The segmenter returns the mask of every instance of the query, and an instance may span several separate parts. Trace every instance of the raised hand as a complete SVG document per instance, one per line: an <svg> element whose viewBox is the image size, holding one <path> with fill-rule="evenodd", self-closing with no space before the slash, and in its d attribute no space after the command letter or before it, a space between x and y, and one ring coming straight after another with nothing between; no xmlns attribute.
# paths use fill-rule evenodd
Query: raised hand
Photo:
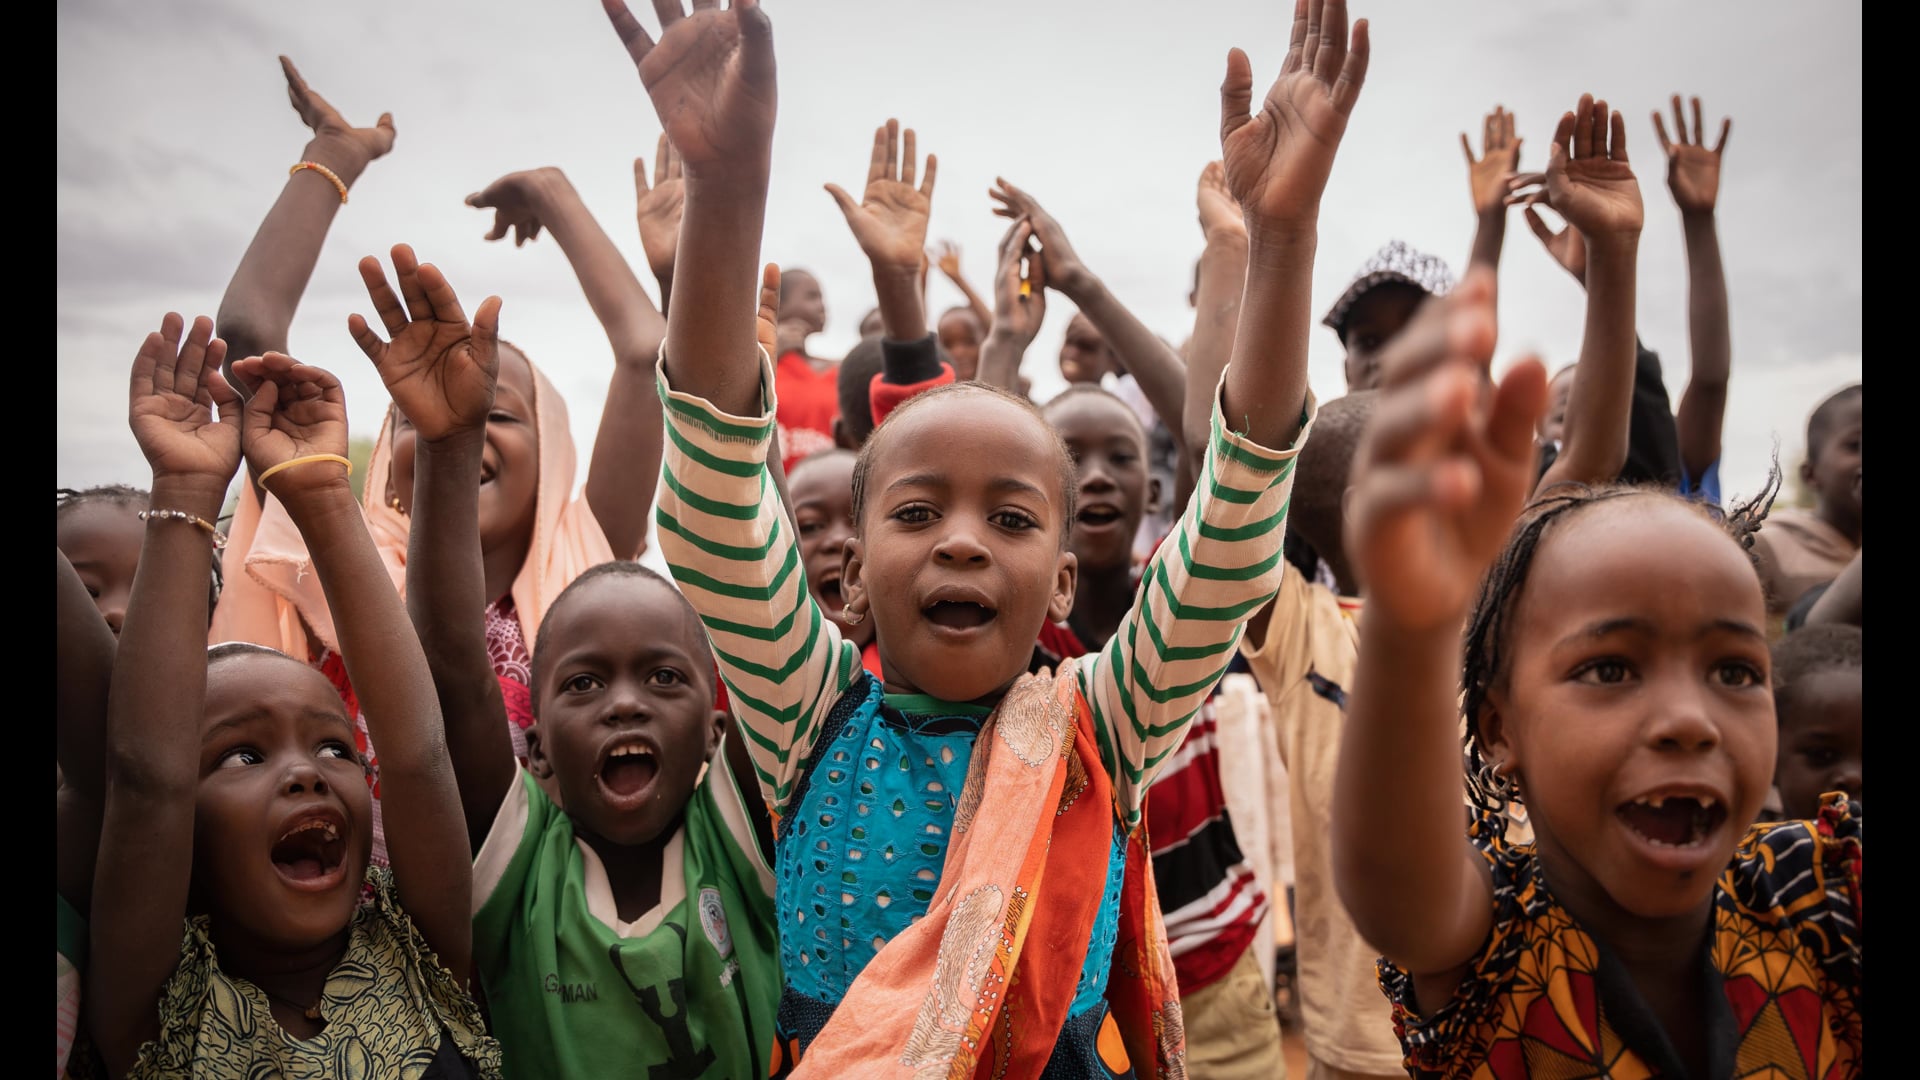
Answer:
<svg viewBox="0 0 1920 1080"><path fill-rule="evenodd" d="M450 284L433 264L420 264L409 246L402 244L391 249L392 263L401 288L398 295L388 283L378 258L368 256L358 266L373 304L392 340L383 342L358 313L349 316L348 329L361 349L375 365L396 405L425 440L434 441L484 426L492 404L498 367L497 351L500 298L492 295L483 301L470 325Z"/></svg>
<svg viewBox="0 0 1920 1080"><path fill-rule="evenodd" d="M499 178L484 189L466 197L465 201L470 207L495 210L494 223L483 239L490 241L503 239L511 228L517 248L538 237L543 227L538 210L537 187L552 169L536 169L511 173Z"/></svg>
<svg viewBox="0 0 1920 1080"><path fill-rule="evenodd" d="M1587 260L1585 243L1578 229L1566 224L1557 232L1549 226L1534 207L1529 204L1524 211L1526 220L1549 254L1565 269L1584 285L1586 278Z"/></svg>
<svg viewBox="0 0 1920 1080"><path fill-rule="evenodd" d="M1676 94L1671 97L1677 140L1670 140L1661 115L1657 110L1652 113L1657 134L1668 159L1668 187L1683 214L1712 213L1716 206L1721 156L1731 128L1731 118L1724 119L1716 142L1710 150L1705 145L1700 99L1696 96L1691 99L1693 126L1690 136L1682 111L1681 97Z"/></svg>
<svg viewBox="0 0 1920 1080"><path fill-rule="evenodd" d="M1638 184L1627 159L1624 117L1587 93L1582 95L1575 111L1564 114L1556 130L1546 172L1515 176L1508 185L1515 190L1535 186L1534 190L1508 197L1510 203L1549 205L1583 233L1585 242L1637 236L1643 224L1643 208Z"/></svg>
<svg viewBox="0 0 1920 1080"><path fill-rule="evenodd" d="M283 55L278 58L286 78L289 99L301 119L315 134L316 138L333 143L350 152L360 165L382 157L392 149L396 135L392 113L383 113L373 127L357 128L350 125L330 103L308 85L289 58Z"/></svg>
<svg viewBox="0 0 1920 1080"><path fill-rule="evenodd" d="M1007 336L1024 351L1038 333L1045 316L1045 293L1049 278L1045 258L1033 246L1034 231L1029 221L1021 219L1015 221L1001 241L995 279L995 301L991 334ZM1025 277L1026 289L1022 288L1022 262L1027 266Z"/></svg>
<svg viewBox="0 0 1920 1080"><path fill-rule="evenodd" d="M994 208L995 215L1019 221L1023 219L1028 223L1045 259L1047 284L1074 298L1098 281L1073 249L1062 227L1030 194L997 176L995 188L989 190L989 195L1001 204ZM1037 284L1033 291L1039 293Z"/></svg>
<svg viewBox="0 0 1920 1080"><path fill-rule="evenodd" d="M245 405L241 426L241 444L254 475L259 475L286 461L313 455L347 455L347 419L343 393L337 378L327 371L301 363L283 353L271 352L236 362L235 368L259 383L255 392ZM272 493L285 502L347 484L346 473L328 462L281 470L267 482Z"/></svg>
<svg viewBox="0 0 1920 1080"><path fill-rule="evenodd" d="M213 321L205 316L197 317L182 344L183 317L170 311L158 331L148 334L136 355L131 372L129 394L129 425L158 482L170 478L204 482L222 494L240 464L240 399L220 374L227 345L212 337Z"/></svg>
<svg viewBox="0 0 1920 1080"><path fill-rule="evenodd" d="M780 270L777 264L769 263L763 269L756 324L756 337L761 347L765 349L770 357L776 358L782 354L779 350L778 311L779 302Z"/></svg>
<svg viewBox="0 0 1920 1080"><path fill-rule="evenodd" d="M717 182L736 166L745 165L762 177L768 167L776 106L775 64L770 22L756 0L735 0L723 11L716 0L695 0L692 15L684 14L679 0L652 0L663 29L657 43L633 16L624 0L602 0L603 6L647 89L665 132L691 175L709 169Z"/></svg>
<svg viewBox="0 0 1920 1080"><path fill-rule="evenodd" d="M664 281L670 279L673 271L685 198L685 184L681 160L666 135L662 134L657 143L653 184L649 188L644 158L634 159L634 176L636 192L636 219L644 252L654 276Z"/></svg>
<svg viewBox="0 0 1920 1080"><path fill-rule="evenodd" d="M951 280L958 282L962 277L960 249L951 240L942 240L936 258L936 264L943 274Z"/></svg>
<svg viewBox="0 0 1920 1080"><path fill-rule="evenodd" d="M1339 144L1364 81L1370 51L1366 20L1359 20L1348 39L1346 0L1297 0L1289 49L1281 71L1257 114L1249 115L1253 86L1251 64L1243 50L1230 49L1225 80L1221 88L1221 143L1226 183L1252 223L1261 222L1283 227L1311 227L1316 223L1319 203Z"/></svg>
<svg viewBox="0 0 1920 1080"><path fill-rule="evenodd" d="M1247 234L1245 220L1238 204L1226 184L1223 163L1215 160L1205 166L1199 179L1196 197L1200 227L1206 239L1237 236L1244 238Z"/></svg>
<svg viewBox="0 0 1920 1080"><path fill-rule="evenodd" d="M1529 357L1513 367L1484 407L1478 405L1494 343L1494 288L1492 271L1476 267L1450 296L1428 301L1383 357L1384 397L1356 455L1347 520L1347 550L1366 585L1370 608L1377 603L1401 630L1426 631L1458 625L1487 568L1503 546L1536 476L1532 429L1546 402L1546 374L1538 361Z"/></svg>
<svg viewBox="0 0 1920 1080"><path fill-rule="evenodd" d="M1476 160L1468 135L1463 131L1460 142L1468 164L1471 197L1476 214L1485 216L1503 211L1508 188L1507 180L1518 171L1519 151L1523 140L1515 136L1515 119L1513 114L1498 106L1485 117L1483 129L1483 156Z"/></svg>
<svg viewBox="0 0 1920 1080"><path fill-rule="evenodd" d="M875 267L919 271L923 265L931 198L937 171L937 156L928 154L919 187L914 186L916 171L915 131L906 128L903 148L898 120L890 118L883 127L876 128L866 187L858 204L837 184L824 185L842 211L859 244Z"/></svg>

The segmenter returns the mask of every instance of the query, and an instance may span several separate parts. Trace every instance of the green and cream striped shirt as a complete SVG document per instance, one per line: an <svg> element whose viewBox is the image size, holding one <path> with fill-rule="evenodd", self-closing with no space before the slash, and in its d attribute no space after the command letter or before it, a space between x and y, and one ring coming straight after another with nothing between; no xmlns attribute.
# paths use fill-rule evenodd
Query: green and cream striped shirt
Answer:
<svg viewBox="0 0 1920 1080"><path fill-rule="evenodd" d="M764 464L776 412L772 364L762 353L761 415L736 417L669 385L663 358L657 377L667 423L663 486L657 503L658 539L673 576L704 622L769 807L783 814L825 717L862 672L858 651L821 612L808 592L795 538ZM1105 649L1080 661L1079 688L1093 710L1100 749L1130 826L1138 820L1147 787L1162 761L1180 745L1189 723L1225 670L1247 620L1273 597L1281 579L1281 549L1295 455L1308 436L1316 406L1309 395L1296 444L1284 453L1259 446L1224 427L1216 390L1208 457L1180 523L1149 564L1132 608Z"/></svg>

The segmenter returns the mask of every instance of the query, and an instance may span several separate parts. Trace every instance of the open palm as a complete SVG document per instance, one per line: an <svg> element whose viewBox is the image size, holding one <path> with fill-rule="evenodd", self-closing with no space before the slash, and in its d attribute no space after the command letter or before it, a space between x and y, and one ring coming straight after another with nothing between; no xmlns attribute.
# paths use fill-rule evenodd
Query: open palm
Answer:
<svg viewBox="0 0 1920 1080"><path fill-rule="evenodd" d="M1623 118L1602 102L1583 94L1576 112L1564 114L1554 138L1554 147L1545 176L1546 202L1589 238L1639 232L1643 222L1643 208L1638 184L1627 158Z"/></svg>
<svg viewBox="0 0 1920 1080"><path fill-rule="evenodd" d="M394 268L400 284L400 295L389 285L377 258L363 258L359 267L375 307L392 340L384 343L360 315L349 316L349 329L361 349L374 364L395 403L424 440L432 441L484 426L493 401L498 367L497 358L499 297L488 297L470 325L450 284L433 264L419 264L409 246L402 244L391 250Z"/></svg>
<svg viewBox="0 0 1920 1080"><path fill-rule="evenodd" d="M898 121L892 119L876 130L869 171L862 199L857 205L841 187L830 183L825 187L838 204L862 250L876 266L918 269L923 259L938 157L928 154L920 186L915 188L916 164L915 131L907 128L901 141ZM904 159L898 156L904 142Z"/></svg>
<svg viewBox="0 0 1920 1080"><path fill-rule="evenodd" d="M1246 211L1272 221L1312 222L1349 117L1363 83L1370 49L1365 21L1354 27L1349 49L1345 0L1297 0L1288 55L1259 112L1250 116L1252 73L1246 54L1232 49L1222 90L1222 158L1227 186Z"/></svg>
<svg viewBox="0 0 1920 1080"><path fill-rule="evenodd" d="M182 345L183 319L176 313L167 313L160 330L149 334L136 355L130 378L129 425L156 478L189 477L211 479L223 489L237 469L240 458L239 400L219 373L225 354L225 342L212 338L213 322L204 316L197 318Z"/></svg>
<svg viewBox="0 0 1920 1080"><path fill-rule="evenodd" d="M656 278L669 278L675 263L680 226L684 209L685 187L682 164L664 133L658 140L655 163L654 183L649 188L644 158L635 158L636 219L644 253Z"/></svg>
<svg viewBox="0 0 1920 1080"><path fill-rule="evenodd" d="M1724 119L1716 142L1710 149L1705 145L1700 98L1692 98L1693 127L1690 133L1682 112L1680 96L1676 94L1672 100L1677 139L1670 140L1661 115L1656 111L1653 116L1657 134L1668 159L1668 185L1682 213L1712 213L1716 207L1721 159L1731 125L1730 118Z"/></svg>
<svg viewBox="0 0 1920 1080"><path fill-rule="evenodd" d="M729 9L717 9L717 0L696 0L691 16L681 12L679 0L653 0L663 28L657 43L634 17L623 0L603 0L603 5L649 93L664 130L689 170L747 158L764 161L769 154L776 107L775 66L770 22L755 0L735 0Z"/></svg>
<svg viewBox="0 0 1920 1080"><path fill-rule="evenodd" d="M1518 170L1519 153L1522 140L1515 136L1515 119L1513 114L1498 106L1494 112L1487 114L1483 127L1483 156L1476 160L1466 133L1461 134L1462 147L1468 161L1471 196L1476 213L1484 215L1502 210L1506 195L1508 178Z"/></svg>

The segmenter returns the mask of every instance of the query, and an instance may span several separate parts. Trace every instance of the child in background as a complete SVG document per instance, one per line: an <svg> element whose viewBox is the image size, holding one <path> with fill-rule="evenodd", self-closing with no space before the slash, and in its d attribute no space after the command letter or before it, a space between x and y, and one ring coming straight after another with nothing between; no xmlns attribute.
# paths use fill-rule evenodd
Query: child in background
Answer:
<svg viewBox="0 0 1920 1080"><path fill-rule="evenodd" d="M782 410L778 420L783 467L789 470L803 458L834 446L834 422L838 413L837 362L808 355L806 339L825 330L826 312L822 290L816 277L804 269L787 269L781 277L779 295L777 378Z"/></svg>
<svg viewBox="0 0 1920 1080"><path fill-rule="evenodd" d="M1314 211L1366 66L1364 23L1348 60L1344 5L1315 3L1295 24L1293 60L1255 119L1247 58L1234 51L1223 96L1230 182L1274 248L1262 251L1237 361L1227 368L1219 407L1247 436L1220 427L1177 543L1166 546L1127 626L1104 654L1053 679L1021 679L1040 625L1068 613L1075 563L1065 548L1074 489L1071 462L1045 423L1012 397L970 384L928 391L902 405L866 445L854 479L856 536L841 585L854 615L874 619L888 691L869 677L793 577L797 557L757 460L775 409L770 361L753 362L749 285L762 223L774 108L772 31L754 3L685 15L665 4L659 45L616 0L606 5L689 172L689 200L661 380L672 430L661 534L676 576L707 624L781 833L777 848L785 989L778 1069L817 1075L969 1074L987 1061L1013 1075L1102 1075L1097 1069L1176 1075L1183 1071L1178 1018L1136 827L1145 787L1219 673L1238 633L1237 619L1179 614L1257 608L1271 589L1292 451L1310 420L1304 317ZM705 294L694 298L690 259L700 260ZM1311 20L1318 60L1300 61Z"/></svg>
<svg viewBox="0 0 1920 1080"><path fill-rule="evenodd" d="M57 489L56 546L77 574L84 590L112 632L118 634L137 566L143 528L138 514L147 508L148 493L133 486L114 484L79 490Z"/></svg>
<svg viewBox="0 0 1920 1080"><path fill-rule="evenodd" d="M768 872L750 812L720 749L726 714L715 706L714 665L699 623L672 585L634 563L608 562L580 574L550 607L531 653L535 724L527 730L528 766L516 767L482 625L470 616L483 604L485 572L476 505L500 370L491 300L477 314L473 336L440 351L412 352L401 343L368 350L416 439L415 549L408 560L408 597L447 720L447 741L474 857L476 961L510 1075L608 1075L642 1069L678 1077L746 1077L764 1070L772 1039L778 981ZM438 322L464 322L458 302L437 271L423 267L421 298Z"/></svg>
<svg viewBox="0 0 1920 1080"><path fill-rule="evenodd" d="M1379 353L1413 317L1413 313L1428 296L1444 296L1454 287L1454 278L1443 259L1417 251L1398 239L1383 246L1363 266L1321 321L1336 333L1345 351L1343 366L1349 392L1376 389L1380 383Z"/></svg>
<svg viewBox="0 0 1920 1080"><path fill-rule="evenodd" d="M974 331L974 356L963 359L956 354L955 361L969 365L970 370L977 365L978 349L993 321L993 312L987 301L977 294L962 272L960 250L952 241L942 241L935 263L944 275L966 297L967 305L950 309L942 315L940 322L943 326L959 312L966 311L972 315L971 321L958 321L954 323L956 336L964 328ZM951 345L943 331L941 345L953 354L957 343L964 346L964 340L957 336Z"/></svg>
<svg viewBox="0 0 1920 1080"><path fill-rule="evenodd" d="M105 752L105 805L91 917L91 971L87 1006L96 1044L111 1074L133 1077L376 1074L499 1076L499 1054L463 988L470 952L470 870L460 848L458 801L426 665L343 474L347 414L337 379L276 352L233 365L255 390L244 407L218 373L225 349L203 317L181 345L179 316L171 315L143 345L131 374L130 425L155 474L144 548L114 667ZM251 467L294 517L312 545L322 586L346 616L337 625L368 715L386 751L385 796L396 813L390 839L394 871L370 867L371 801L349 716L327 680L301 662L258 646L207 647L198 599L205 588L210 525L244 449Z"/></svg>
<svg viewBox="0 0 1920 1080"><path fill-rule="evenodd" d="M1444 344L1386 372L1386 392L1356 462L1345 548L1369 594L1331 813L1335 882L1358 931L1386 953L1380 968L1410 1072L1445 1077L1578 1073L1586 1075L1851 1075L1859 1067L1862 825L1858 807L1830 800L1817 819L1748 829L1770 786L1776 737L1761 589L1742 542L1766 499L1735 510L1726 523L1667 489L1574 489L1544 498L1512 525L1534 480L1532 428L1545 404L1545 372L1523 359L1495 389L1487 385L1494 322L1485 296L1449 311L1438 332ZM1459 719L1469 723L1467 782L1480 810L1461 844ZM1523 798L1538 844L1509 844L1498 811Z"/></svg>
<svg viewBox="0 0 1920 1080"><path fill-rule="evenodd" d="M1755 549L1767 595L1769 617L1778 625L1793 606L1808 590L1836 578L1862 548L1860 484L1863 399L1860 383L1831 394L1812 411L1806 429L1807 456L1800 468L1800 480L1814 494L1815 504L1811 511L1788 507L1772 514L1756 539Z"/></svg>
<svg viewBox="0 0 1920 1080"><path fill-rule="evenodd" d="M848 621L841 582L847 541L856 533L852 513L852 479L857 454L836 448L801 461L789 478L789 493L802 570L811 596L824 615L837 624L844 639L859 648L862 666L877 677L881 675L878 649L873 641L872 624L864 620Z"/></svg>
<svg viewBox="0 0 1920 1080"><path fill-rule="evenodd" d="M56 747L57 769L56 824L56 1017L57 1075L64 1075L76 1043L85 1044L80 1032L81 975L86 969L88 934L87 921L103 800L103 742L106 723L107 691L111 676L122 609L115 612L111 629L101 618L97 602L64 553L57 548L56 665Z"/></svg>
<svg viewBox="0 0 1920 1080"><path fill-rule="evenodd" d="M1863 635L1859 627L1836 624L1815 624L1793 632L1773 645L1773 688L1779 735L1774 781L1787 820L1818 817L1825 793L1842 791L1857 807L1863 803Z"/></svg>
<svg viewBox="0 0 1920 1080"><path fill-rule="evenodd" d="M954 307L943 312L935 327L940 346L952 360L957 381L967 381L977 378L981 345L986 336L987 328L973 308L967 307Z"/></svg>

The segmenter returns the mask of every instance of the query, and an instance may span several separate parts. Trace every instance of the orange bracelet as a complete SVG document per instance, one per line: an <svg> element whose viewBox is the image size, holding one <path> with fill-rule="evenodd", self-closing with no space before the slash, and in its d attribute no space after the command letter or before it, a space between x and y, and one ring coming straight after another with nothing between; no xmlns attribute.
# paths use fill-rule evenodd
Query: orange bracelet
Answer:
<svg viewBox="0 0 1920 1080"><path fill-rule="evenodd" d="M341 203L345 204L348 200L348 187L334 172L324 165L311 161L300 161L289 169L290 177L303 169L313 170L331 182L338 191Z"/></svg>

